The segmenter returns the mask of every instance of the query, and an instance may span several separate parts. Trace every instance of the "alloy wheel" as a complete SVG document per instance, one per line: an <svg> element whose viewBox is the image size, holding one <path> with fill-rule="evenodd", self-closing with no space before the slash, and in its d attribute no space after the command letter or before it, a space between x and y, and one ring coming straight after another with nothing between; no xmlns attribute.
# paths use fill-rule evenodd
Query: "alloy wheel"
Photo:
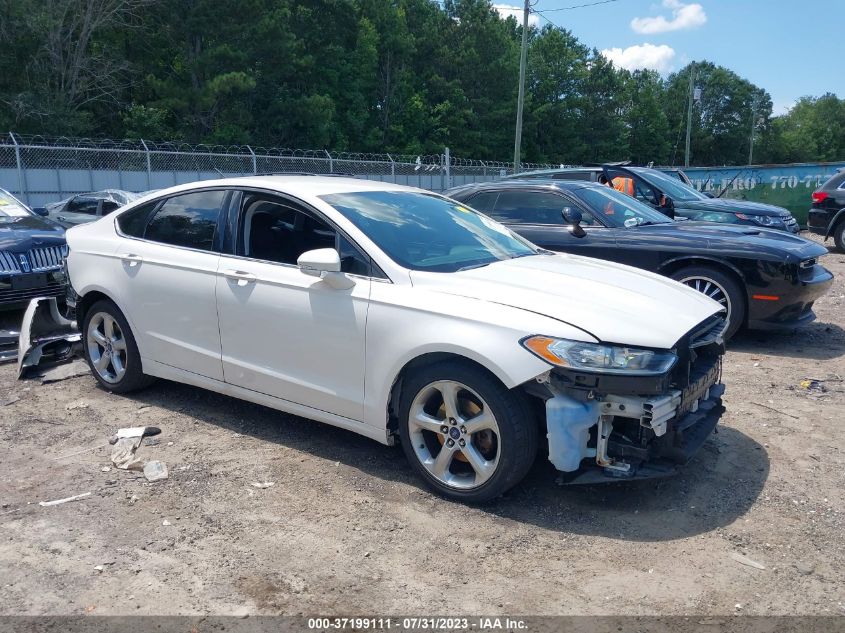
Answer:
<svg viewBox="0 0 845 633"><path fill-rule="evenodd" d="M87 350L93 367L99 376L105 381L112 384L117 383L125 376L127 364L127 349L126 340L118 323L109 313L99 312L90 319L86 339Z"/></svg>
<svg viewBox="0 0 845 633"><path fill-rule="evenodd" d="M463 490L475 489L484 484L496 471L501 451L497 421L486 402L474 391L465 385L456 381L444 380L431 383L420 390L410 407L408 425L411 442L418 460L433 477L446 486Z"/></svg>
<svg viewBox="0 0 845 633"><path fill-rule="evenodd" d="M720 334L724 335L729 328L731 322L732 306L729 294L723 286L714 280L707 277L699 276L691 276L680 279L680 282L718 302L725 308L725 325Z"/></svg>

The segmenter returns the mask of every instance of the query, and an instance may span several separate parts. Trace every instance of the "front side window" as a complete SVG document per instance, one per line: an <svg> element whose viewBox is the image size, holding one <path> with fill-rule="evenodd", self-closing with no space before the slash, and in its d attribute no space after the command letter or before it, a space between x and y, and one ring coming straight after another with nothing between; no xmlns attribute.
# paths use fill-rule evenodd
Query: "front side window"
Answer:
<svg viewBox="0 0 845 633"><path fill-rule="evenodd" d="M512 224L527 224L560 225L564 222L562 212L567 203L563 197L555 193L526 191L508 191L500 193L494 209L491 215L500 222Z"/></svg>
<svg viewBox="0 0 845 633"><path fill-rule="evenodd" d="M690 201L706 199L708 197L682 181L656 169L642 168L637 173L664 192L668 196L672 199L678 201Z"/></svg>
<svg viewBox="0 0 845 633"><path fill-rule="evenodd" d="M227 191L221 190L196 192L177 196L167 199L156 212L146 227L144 237L149 240L171 245L212 251L219 214Z"/></svg>
<svg viewBox="0 0 845 633"><path fill-rule="evenodd" d="M364 276L371 276L371 264L369 259L352 243L322 219L290 202L264 194L245 193L241 207L241 228L238 245L238 254L259 260L296 266L300 256L307 251L324 248L334 248L338 250L341 261L341 272Z"/></svg>
<svg viewBox="0 0 845 633"><path fill-rule="evenodd" d="M606 225L613 228L634 227L642 225L672 223L671 219L650 207L625 194L606 186L586 186L570 192L576 197L596 216Z"/></svg>
<svg viewBox="0 0 845 633"><path fill-rule="evenodd" d="M325 195L320 198L335 208L371 239L394 261L407 269L437 272L450 272L487 265L496 261L537 254L536 247L497 222L457 202L430 194L408 191L367 191Z"/></svg>

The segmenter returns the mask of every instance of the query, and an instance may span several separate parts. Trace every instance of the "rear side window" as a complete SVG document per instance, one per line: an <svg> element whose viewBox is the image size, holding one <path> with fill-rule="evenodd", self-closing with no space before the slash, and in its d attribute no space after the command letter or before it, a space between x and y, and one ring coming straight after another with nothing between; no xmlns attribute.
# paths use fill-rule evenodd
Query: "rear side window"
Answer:
<svg viewBox="0 0 845 633"><path fill-rule="evenodd" d="M209 251L213 250L214 237L216 232L220 210L227 192L222 190L202 191L173 197L165 201L155 213L147 226L144 237L149 240L171 245Z"/></svg>
<svg viewBox="0 0 845 633"><path fill-rule="evenodd" d="M153 212L159 201L154 201L121 214L116 221L120 232L129 237L142 238L150 215Z"/></svg>

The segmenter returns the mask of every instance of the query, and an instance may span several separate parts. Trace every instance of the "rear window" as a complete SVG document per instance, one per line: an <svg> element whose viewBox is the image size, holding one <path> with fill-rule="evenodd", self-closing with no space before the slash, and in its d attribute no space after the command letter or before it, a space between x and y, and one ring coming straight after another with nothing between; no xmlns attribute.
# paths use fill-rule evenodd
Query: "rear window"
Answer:
<svg viewBox="0 0 845 633"><path fill-rule="evenodd" d="M829 178L820 188L828 190L832 189L841 188L845 188L845 170L840 171Z"/></svg>

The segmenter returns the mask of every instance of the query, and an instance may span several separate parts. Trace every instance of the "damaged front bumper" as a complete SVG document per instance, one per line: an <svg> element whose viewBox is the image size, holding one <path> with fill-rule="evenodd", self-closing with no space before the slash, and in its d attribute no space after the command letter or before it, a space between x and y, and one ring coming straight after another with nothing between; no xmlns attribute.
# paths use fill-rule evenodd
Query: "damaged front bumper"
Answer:
<svg viewBox="0 0 845 633"><path fill-rule="evenodd" d="M721 380L721 355L724 349L720 341L708 349L699 349L681 370L660 377L638 378L584 376L556 369L539 378L533 392L544 391L549 457L553 465L564 474L561 479L563 483L604 483L621 479L627 480L669 476L695 455L715 429L724 411L721 398L725 390ZM591 387L583 383L594 378Z"/></svg>

